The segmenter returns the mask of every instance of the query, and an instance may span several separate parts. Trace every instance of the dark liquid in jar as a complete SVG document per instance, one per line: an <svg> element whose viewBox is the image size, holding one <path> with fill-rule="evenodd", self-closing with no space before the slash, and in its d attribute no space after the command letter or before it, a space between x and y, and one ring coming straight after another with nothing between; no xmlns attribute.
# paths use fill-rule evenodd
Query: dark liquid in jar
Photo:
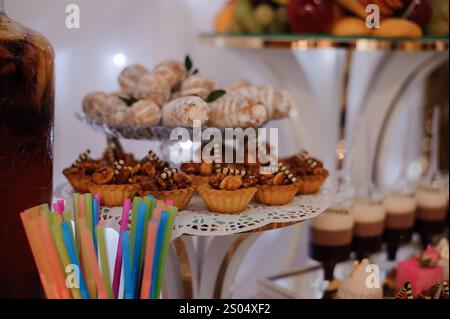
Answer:
<svg viewBox="0 0 450 319"><path fill-rule="evenodd" d="M28 31L18 39L0 39L0 234L0 298L31 298L40 296L40 286L34 261L19 215L23 210L45 203L50 203L52 195L54 95L53 52L47 41L37 34Z"/></svg>

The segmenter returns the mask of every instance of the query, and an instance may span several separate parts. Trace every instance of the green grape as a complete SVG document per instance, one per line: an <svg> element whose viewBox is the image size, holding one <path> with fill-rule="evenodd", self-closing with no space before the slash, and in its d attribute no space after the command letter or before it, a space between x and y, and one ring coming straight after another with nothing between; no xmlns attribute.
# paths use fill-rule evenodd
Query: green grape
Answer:
<svg viewBox="0 0 450 319"><path fill-rule="evenodd" d="M251 15L252 13L252 6L249 0L239 0L236 4L235 12L236 18L237 21L242 22L246 20L247 16Z"/></svg>
<svg viewBox="0 0 450 319"><path fill-rule="evenodd" d="M263 33L264 31L264 29L262 25L261 25L253 14L249 14L243 22L242 20L242 26L245 31L251 33Z"/></svg>
<svg viewBox="0 0 450 319"><path fill-rule="evenodd" d="M256 8L254 13L256 18L261 25L264 26L270 26L273 22L275 18L275 13L271 6L267 4L261 4L256 7Z"/></svg>
<svg viewBox="0 0 450 319"><path fill-rule="evenodd" d="M289 24L289 18L288 16L286 7L279 7L276 11L276 21L280 23L284 23L282 24L287 25Z"/></svg>

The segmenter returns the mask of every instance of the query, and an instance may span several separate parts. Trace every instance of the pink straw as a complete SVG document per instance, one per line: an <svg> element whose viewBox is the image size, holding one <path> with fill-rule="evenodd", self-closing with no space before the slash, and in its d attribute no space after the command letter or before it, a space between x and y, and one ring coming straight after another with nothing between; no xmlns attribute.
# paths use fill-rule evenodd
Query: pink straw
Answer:
<svg viewBox="0 0 450 319"><path fill-rule="evenodd" d="M62 217L63 215L64 209L64 205L63 203L61 207L61 202L59 199L57 202L53 204L53 209L56 213Z"/></svg>
<svg viewBox="0 0 450 319"><path fill-rule="evenodd" d="M60 207L61 212L62 214L65 210L65 204L64 200L58 200L57 202Z"/></svg>
<svg viewBox="0 0 450 319"><path fill-rule="evenodd" d="M122 270L122 258L123 254L122 249L122 236L120 236L121 233L128 230L128 225L129 213L131 206L131 199L126 199L123 204L123 209L121 222L119 236L118 247L115 262L114 274L113 279L113 295L114 299L118 299L120 283L120 279Z"/></svg>
<svg viewBox="0 0 450 319"><path fill-rule="evenodd" d="M165 200L165 204L168 206L173 206L174 205L174 201L170 199L166 199L168 200Z"/></svg>

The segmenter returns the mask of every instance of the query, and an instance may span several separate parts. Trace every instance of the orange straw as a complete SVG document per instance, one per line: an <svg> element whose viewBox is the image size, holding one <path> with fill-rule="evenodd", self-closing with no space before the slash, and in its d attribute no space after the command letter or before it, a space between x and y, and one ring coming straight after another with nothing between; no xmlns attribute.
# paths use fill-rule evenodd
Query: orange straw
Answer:
<svg viewBox="0 0 450 319"><path fill-rule="evenodd" d="M48 299L56 299L56 294L51 284L50 280L46 266L40 246L39 240L34 228L31 223L31 210L20 214L25 230L34 258L45 293Z"/></svg>
<svg viewBox="0 0 450 319"><path fill-rule="evenodd" d="M90 270L93 275L98 291L98 295L99 299L109 299L107 290L101 274L98 267L98 261L94 246L92 240L92 236L84 225L80 232L81 234L81 241L83 248L84 253L85 251L85 261L90 269Z"/></svg>
<svg viewBox="0 0 450 319"><path fill-rule="evenodd" d="M164 201L160 200L158 200L155 208L153 212L152 220L160 220L161 218L162 212L166 206Z"/></svg>
<svg viewBox="0 0 450 319"><path fill-rule="evenodd" d="M71 299L71 295L66 285L65 281L65 277L60 259L54 242L51 236L51 232L48 223L48 219L44 216L42 216L36 220L41 239L44 246L46 250L46 254L47 258L54 281L57 291L59 297L63 299Z"/></svg>
<svg viewBox="0 0 450 319"><path fill-rule="evenodd" d="M158 229L158 222L150 222L148 225L147 234L146 251L144 265L144 270L141 288L141 292L140 297L142 299L150 299L150 295L152 282L152 277L154 257L155 246Z"/></svg>

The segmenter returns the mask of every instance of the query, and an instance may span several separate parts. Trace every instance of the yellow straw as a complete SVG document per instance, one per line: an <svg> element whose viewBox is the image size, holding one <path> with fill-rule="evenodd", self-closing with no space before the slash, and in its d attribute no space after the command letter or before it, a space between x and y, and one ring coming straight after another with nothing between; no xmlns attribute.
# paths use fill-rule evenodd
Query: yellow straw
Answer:
<svg viewBox="0 0 450 319"><path fill-rule="evenodd" d="M98 267L98 261L93 242L92 238L92 234L86 229L88 228L84 228L80 230L81 236L81 241L83 249L86 253L87 257L86 261L93 274L97 286L98 294L98 299L108 299L108 293L104 282L101 274Z"/></svg>
<svg viewBox="0 0 450 319"><path fill-rule="evenodd" d="M106 241L105 237L104 228L102 225L98 225L96 229L96 233L98 242L98 246L101 263L103 280L106 287L108 294L108 296L111 300L113 297L112 288L110 278L109 266L108 261L108 257L106 247Z"/></svg>

